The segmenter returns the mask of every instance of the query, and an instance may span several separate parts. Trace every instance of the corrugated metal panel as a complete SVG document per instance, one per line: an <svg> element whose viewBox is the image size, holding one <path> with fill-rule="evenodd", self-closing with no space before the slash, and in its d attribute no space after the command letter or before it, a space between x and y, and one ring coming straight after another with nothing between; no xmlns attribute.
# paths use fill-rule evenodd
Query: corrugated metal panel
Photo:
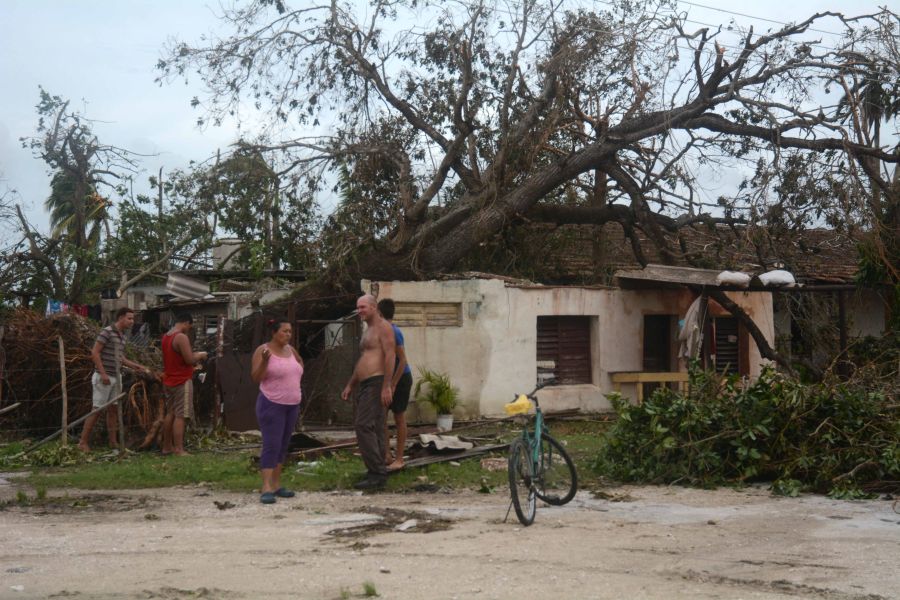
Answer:
<svg viewBox="0 0 900 600"><path fill-rule="evenodd" d="M210 289L208 283L200 280L176 273L169 273L167 279L166 288L170 293L179 298L191 299L204 298L210 294Z"/></svg>
<svg viewBox="0 0 900 600"><path fill-rule="evenodd" d="M589 317L575 316L540 316L537 320L537 362L555 363L554 371L558 382L564 384L591 383L590 322Z"/></svg>
<svg viewBox="0 0 900 600"><path fill-rule="evenodd" d="M393 323L400 327L459 327L462 323L462 308L461 303L438 303L416 302L396 302Z"/></svg>

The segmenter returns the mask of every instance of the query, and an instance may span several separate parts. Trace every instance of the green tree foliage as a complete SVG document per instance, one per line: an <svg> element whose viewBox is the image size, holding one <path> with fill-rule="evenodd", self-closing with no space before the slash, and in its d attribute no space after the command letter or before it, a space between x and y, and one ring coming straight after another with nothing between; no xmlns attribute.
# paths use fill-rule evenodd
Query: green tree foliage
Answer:
<svg viewBox="0 0 900 600"><path fill-rule="evenodd" d="M149 267L156 271L204 268L208 266L208 253L214 242L215 234L210 208L196 198L196 187L189 172L173 171L164 181L155 176L149 178L149 187L156 192L156 197L145 194L137 194L133 198L124 186L119 189L121 199L117 206L115 233L109 241L106 251L108 262L121 272L126 272L126 276L142 271Z"/></svg>
<svg viewBox="0 0 900 600"><path fill-rule="evenodd" d="M204 170L196 170L196 199L215 214L219 230L242 241L244 245L238 257L246 264L255 263L262 269L312 269L316 267L318 253L314 241L318 234L321 222L313 196L300 179L294 176L282 176L259 150L240 145L229 157Z"/></svg>

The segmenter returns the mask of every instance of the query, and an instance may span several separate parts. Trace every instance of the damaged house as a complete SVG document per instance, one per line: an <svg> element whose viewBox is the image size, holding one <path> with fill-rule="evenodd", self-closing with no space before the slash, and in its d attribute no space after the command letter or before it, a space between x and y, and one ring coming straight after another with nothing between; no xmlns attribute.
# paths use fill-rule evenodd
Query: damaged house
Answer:
<svg viewBox="0 0 900 600"><path fill-rule="evenodd" d="M560 384L540 393L549 410L605 411L611 408L606 394L616 390L636 403L658 385L680 386L686 382L688 358L695 358L708 368L753 379L768 362L745 324L714 300L699 300L703 290L719 290L751 319L764 343L787 354L803 352L801 341L812 328L798 319L796 306L823 305L819 320L832 330L842 353L854 339L882 335L888 322L888 304L878 290L855 285L856 253L852 241L826 230L806 231L794 247L771 247L768 254L740 239L726 240L698 229L686 247L713 268L637 264L618 226L606 226L598 253L597 238L589 229L567 228L565 244L555 245L552 237L534 249L543 254L542 280L560 282L545 286L510 277L470 274L445 280L398 282L362 282L362 289L397 302L395 323L403 329L411 365L447 373L463 398L459 416L498 415L514 394L528 392L541 380L555 376ZM740 286L719 281L720 272L729 267L754 275L789 269L790 282L773 280L764 285L756 276ZM690 323L692 304L700 313L699 325Z"/></svg>

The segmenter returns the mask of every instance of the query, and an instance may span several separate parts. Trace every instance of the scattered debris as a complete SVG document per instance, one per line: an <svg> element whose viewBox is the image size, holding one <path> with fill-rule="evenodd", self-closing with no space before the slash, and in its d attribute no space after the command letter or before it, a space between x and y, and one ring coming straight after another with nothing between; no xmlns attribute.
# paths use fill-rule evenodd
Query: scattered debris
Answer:
<svg viewBox="0 0 900 600"><path fill-rule="evenodd" d="M397 531L406 531L417 526L418 522L416 519L410 519L398 525L394 528Z"/></svg>
<svg viewBox="0 0 900 600"><path fill-rule="evenodd" d="M493 452L504 450L508 447L508 444L493 444L495 445L477 446L468 450L452 452L446 451L440 454L429 454L418 458L414 458L405 462L404 469L442 462L457 461Z"/></svg>
<svg viewBox="0 0 900 600"><path fill-rule="evenodd" d="M214 501L215 506L220 510L226 510L231 509L237 506L229 501Z"/></svg>
<svg viewBox="0 0 900 600"><path fill-rule="evenodd" d="M604 500L611 502L632 502L636 500L635 498L628 494L613 494L605 492L601 490L593 490L591 493L594 498Z"/></svg>
<svg viewBox="0 0 900 600"><path fill-rule="evenodd" d="M474 447L473 443L461 440L458 436L437 434L423 434L419 436L419 444L423 447L430 447L435 450L439 451L450 450L468 450Z"/></svg>

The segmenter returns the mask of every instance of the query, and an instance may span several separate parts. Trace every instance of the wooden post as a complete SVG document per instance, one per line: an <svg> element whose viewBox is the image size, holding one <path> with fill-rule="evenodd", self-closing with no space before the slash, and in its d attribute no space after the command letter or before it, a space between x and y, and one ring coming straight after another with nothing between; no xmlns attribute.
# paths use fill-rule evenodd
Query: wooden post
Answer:
<svg viewBox="0 0 900 600"><path fill-rule="evenodd" d="M213 432L218 428L221 414L221 395L220 372L220 367L219 363L224 354L224 333L226 317L220 314L217 321L216 346L216 360L213 364L215 369L214 374L213 386L214 390L214 405L212 423Z"/></svg>
<svg viewBox="0 0 900 600"><path fill-rule="evenodd" d="M123 416L125 402L118 402L117 408L118 426L120 457L124 455L125 447L124 421ZM119 384L121 387L121 370L119 373ZM123 391L120 396L120 397L126 395Z"/></svg>
<svg viewBox="0 0 900 600"><path fill-rule="evenodd" d="M706 291L702 289L699 310L700 314L699 325L701 334L700 347L700 363L702 368L706 369L710 367L709 360L709 339L711 330L708 330L708 322L711 323L712 319L707 319L709 310L708 297Z"/></svg>
<svg viewBox="0 0 900 600"><path fill-rule="evenodd" d="M65 358L64 341L61 335L58 339L59 357L61 377L62 403L62 428L61 443L62 447L67 447L68 413L67 378L65 362Z"/></svg>

